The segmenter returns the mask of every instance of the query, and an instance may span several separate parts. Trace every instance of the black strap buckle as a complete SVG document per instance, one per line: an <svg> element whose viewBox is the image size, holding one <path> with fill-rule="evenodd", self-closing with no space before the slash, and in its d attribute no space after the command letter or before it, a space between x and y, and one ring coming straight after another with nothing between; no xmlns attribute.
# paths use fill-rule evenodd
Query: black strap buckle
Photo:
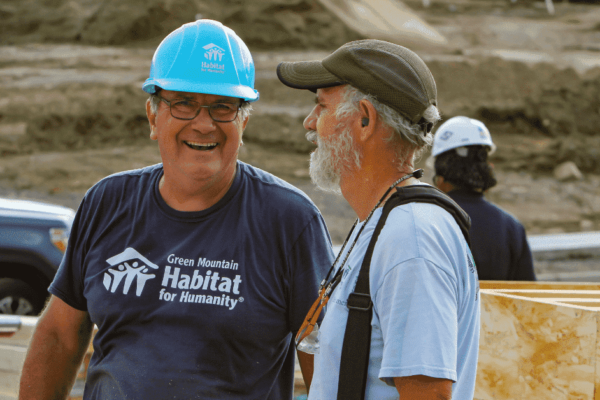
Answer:
<svg viewBox="0 0 600 400"><path fill-rule="evenodd" d="M359 293L354 292L349 295L347 302L347 306L349 309L353 309L361 311L368 311L372 308L373 304L371 298L369 294Z"/></svg>

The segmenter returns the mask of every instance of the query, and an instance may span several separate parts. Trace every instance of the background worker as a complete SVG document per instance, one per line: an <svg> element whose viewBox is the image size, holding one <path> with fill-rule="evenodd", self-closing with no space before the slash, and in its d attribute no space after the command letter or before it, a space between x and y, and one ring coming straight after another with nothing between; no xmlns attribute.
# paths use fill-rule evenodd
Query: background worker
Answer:
<svg viewBox="0 0 600 400"><path fill-rule="evenodd" d="M525 230L521 223L508 213L486 200L484 192L497 184L492 167L487 161L488 155L493 153L496 147L486 126L478 120L460 116L452 118L441 125L435 134L432 155L435 159L434 164L435 171L434 184L441 190L445 192L467 212L471 219L471 246L480 280L510 280L535 281L535 276L531 253L527 240Z"/></svg>
<svg viewBox="0 0 600 400"><path fill-rule="evenodd" d="M427 186L414 177L414 157L432 142L431 128L439 119L436 87L432 74L418 55L404 47L378 40L362 40L347 43L321 61L285 62L278 66L278 78L289 87L316 91L316 104L304 122L308 139L319 146L311 155L310 174L314 182L323 189L341 192L358 216L358 220L341 252L332 275L339 280L329 300L318 338L320 348L315 357L315 371L308 400L338 399L341 357L349 311L348 307L349 295L353 292L361 265L390 189L397 186L399 192L414 186ZM365 400L410 399L473 399L479 336L479 306L477 273L472 265L468 244L456 220L448 211L434 204L410 203L392 209L378 237L370 262L369 284L373 310ZM460 208L454 206L463 224L468 218Z"/></svg>
<svg viewBox="0 0 600 400"><path fill-rule="evenodd" d="M260 96L254 88L254 65L248 48L232 30L212 20L202 20L182 26L165 38L156 51L143 90L151 95L145 106L151 129L150 138L157 141L163 163L136 170L123 172L105 178L88 191L77 213L64 259L50 288L52 297L37 326L23 369L19 399L66 399L90 337L94 323L98 326L83 399L251 399L292 400L295 352L290 343L317 293L318 282L333 259L330 240L320 213L306 195L276 177L236 160L252 102ZM309 356L299 358L308 385L312 371Z"/></svg>

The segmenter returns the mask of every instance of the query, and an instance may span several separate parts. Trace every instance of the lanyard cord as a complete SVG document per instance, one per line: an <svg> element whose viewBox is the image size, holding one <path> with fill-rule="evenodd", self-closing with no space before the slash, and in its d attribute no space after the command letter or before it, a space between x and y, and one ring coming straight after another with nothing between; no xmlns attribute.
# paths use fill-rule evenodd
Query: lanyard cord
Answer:
<svg viewBox="0 0 600 400"><path fill-rule="evenodd" d="M313 329L316 324L322 309L327 303L331 294L341 280L343 268L349 256L357 242L363 230L375 211L384 200L392 189L405 180L411 177L420 178L423 174L423 169L418 169L404 176L392 184L385 193L366 218L364 223L361 227L348 251L345 256L343 261L331 280L329 278L346 246L358 222L357 218L349 233L336 258L325 278L320 285L319 292L319 296L313 304L295 338L296 346L313 331Z"/></svg>
<svg viewBox="0 0 600 400"><path fill-rule="evenodd" d="M364 222L345 256L343 261L338 269L332 279L328 281L329 277L333 270L349 240L359 220L357 219L354 223L333 264L324 280L321 282L320 289L327 288L324 294L325 297L331 294L337 285L341 281L342 271L344 266L365 227L376 210L388 195L392 189L402 182L412 177L419 178L423 175L423 169L419 169L402 177L393 183L387 190L375 206L370 212Z"/></svg>

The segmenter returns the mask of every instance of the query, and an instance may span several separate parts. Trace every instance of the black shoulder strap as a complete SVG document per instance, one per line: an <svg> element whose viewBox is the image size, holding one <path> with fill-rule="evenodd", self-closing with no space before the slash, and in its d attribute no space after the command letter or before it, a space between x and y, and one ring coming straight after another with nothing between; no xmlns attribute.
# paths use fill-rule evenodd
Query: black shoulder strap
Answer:
<svg viewBox="0 0 600 400"><path fill-rule="evenodd" d="M413 185L399 188L387 201L374 231L363 260L354 292L349 295L347 303L349 314L342 349L337 400L363 400L365 395L371 336L372 305L369 286L369 276L372 254L379 235L384 226L388 216L392 209L398 206L412 202L420 202L434 204L443 208L453 216L460 228L466 240L470 247L469 229L471 224L469 216L449 197L438 189L427 185Z"/></svg>

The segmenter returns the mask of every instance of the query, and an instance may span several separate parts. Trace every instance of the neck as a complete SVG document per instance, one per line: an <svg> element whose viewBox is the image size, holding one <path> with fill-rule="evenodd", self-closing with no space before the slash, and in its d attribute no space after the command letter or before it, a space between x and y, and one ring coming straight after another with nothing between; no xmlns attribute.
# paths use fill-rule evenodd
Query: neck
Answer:
<svg viewBox="0 0 600 400"><path fill-rule="evenodd" d="M165 170L159 182L159 191L162 197L169 206L176 210L189 212L206 210L223 198L230 188L235 178L236 167L233 171L227 172L225 177L200 182L189 180L172 179Z"/></svg>
<svg viewBox="0 0 600 400"><path fill-rule="evenodd" d="M372 170L372 173L367 167L360 170L342 177L340 184L341 190L343 195L357 215L360 221L364 221L383 196L393 183L408 174L412 172L412 168L401 171L391 166L381 172ZM415 184L420 181L412 177L399 183L396 187L406 186ZM381 204L382 206L393 193L391 190Z"/></svg>
<svg viewBox="0 0 600 400"><path fill-rule="evenodd" d="M393 132L389 127L380 126L372 135L363 136L357 135L357 145L360 149L361 157L361 167L341 176L340 187L343 195L355 212L360 220L364 221L391 185L404 176L413 172L412 162L405 162L402 168L398 168L399 161L397 151L399 145L404 146L404 143L395 143L391 145L386 141ZM400 183L398 187L415 184L419 181L414 178L409 178ZM414 150L404 154L404 161L413 160ZM391 191L387 196L391 196Z"/></svg>

